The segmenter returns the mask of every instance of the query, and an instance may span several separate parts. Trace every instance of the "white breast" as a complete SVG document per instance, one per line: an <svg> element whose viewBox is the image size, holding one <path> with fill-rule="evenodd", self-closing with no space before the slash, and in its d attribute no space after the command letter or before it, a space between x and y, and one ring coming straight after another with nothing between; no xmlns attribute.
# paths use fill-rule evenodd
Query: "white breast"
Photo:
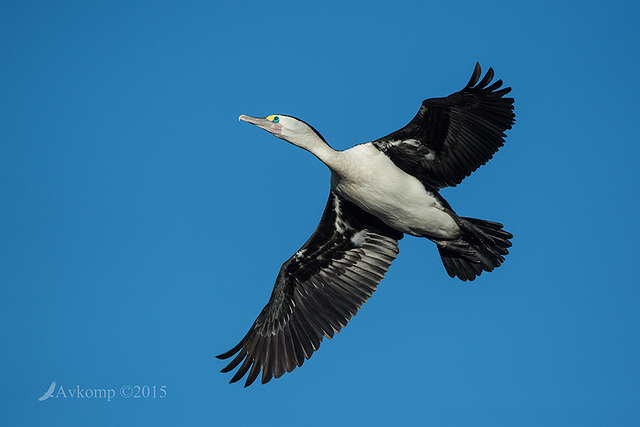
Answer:
<svg viewBox="0 0 640 427"><path fill-rule="evenodd" d="M398 168L389 158L374 147L371 143L356 146L341 153L340 169L332 171L332 188L339 194L380 219L388 225L402 232L422 237L445 238L455 237L459 232L458 225L438 200L426 190L420 181Z"/></svg>

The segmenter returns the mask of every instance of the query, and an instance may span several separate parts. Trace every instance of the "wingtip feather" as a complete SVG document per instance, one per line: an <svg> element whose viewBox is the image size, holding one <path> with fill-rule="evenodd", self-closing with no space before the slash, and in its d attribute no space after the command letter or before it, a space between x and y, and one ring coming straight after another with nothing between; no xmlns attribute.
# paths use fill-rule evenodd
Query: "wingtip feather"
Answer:
<svg viewBox="0 0 640 427"><path fill-rule="evenodd" d="M478 83L476 87L480 89L484 88L490 83L494 76L494 70L491 68L489 68L483 79Z"/></svg>
<svg viewBox="0 0 640 427"><path fill-rule="evenodd" d="M466 86L466 88L473 87L477 82L481 74L481 67L479 63L480 62L476 62L474 70L470 79Z"/></svg>

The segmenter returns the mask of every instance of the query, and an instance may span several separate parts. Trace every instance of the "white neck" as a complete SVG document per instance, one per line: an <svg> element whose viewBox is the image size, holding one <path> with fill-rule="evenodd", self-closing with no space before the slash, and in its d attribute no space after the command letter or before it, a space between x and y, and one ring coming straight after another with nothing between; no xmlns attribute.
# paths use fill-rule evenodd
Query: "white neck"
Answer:
<svg viewBox="0 0 640 427"><path fill-rule="evenodd" d="M298 137L297 137L287 141L310 152L315 156L333 171L339 171L341 162L340 161L342 152L333 149L314 132L309 131Z"/></svg>

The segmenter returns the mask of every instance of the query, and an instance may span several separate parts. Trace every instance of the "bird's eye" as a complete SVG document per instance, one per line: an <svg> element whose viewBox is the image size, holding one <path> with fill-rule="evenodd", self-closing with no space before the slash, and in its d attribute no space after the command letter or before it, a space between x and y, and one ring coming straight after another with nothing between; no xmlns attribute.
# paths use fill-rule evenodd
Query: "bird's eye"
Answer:
<svg viewBox="0 0 640 427"><path fill-rule="evenodd" d="M275 123L278 123L279 122L279 118L280 117L276 116L273 118L273 122Z"/></svg>

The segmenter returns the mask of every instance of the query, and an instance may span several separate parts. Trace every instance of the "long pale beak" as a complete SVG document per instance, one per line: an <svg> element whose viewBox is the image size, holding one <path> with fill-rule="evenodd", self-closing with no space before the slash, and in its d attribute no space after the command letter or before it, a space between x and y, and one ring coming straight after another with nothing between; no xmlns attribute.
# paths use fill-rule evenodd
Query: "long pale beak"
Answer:
<svg viewBox="0 0 640 427"><path fill-rule="evenodd" d="M265 118L259 118L248 116L243 114L239 116L239 120L242 121L253 124L277 136L281 133L282 125L268 120Z"/></svg>

